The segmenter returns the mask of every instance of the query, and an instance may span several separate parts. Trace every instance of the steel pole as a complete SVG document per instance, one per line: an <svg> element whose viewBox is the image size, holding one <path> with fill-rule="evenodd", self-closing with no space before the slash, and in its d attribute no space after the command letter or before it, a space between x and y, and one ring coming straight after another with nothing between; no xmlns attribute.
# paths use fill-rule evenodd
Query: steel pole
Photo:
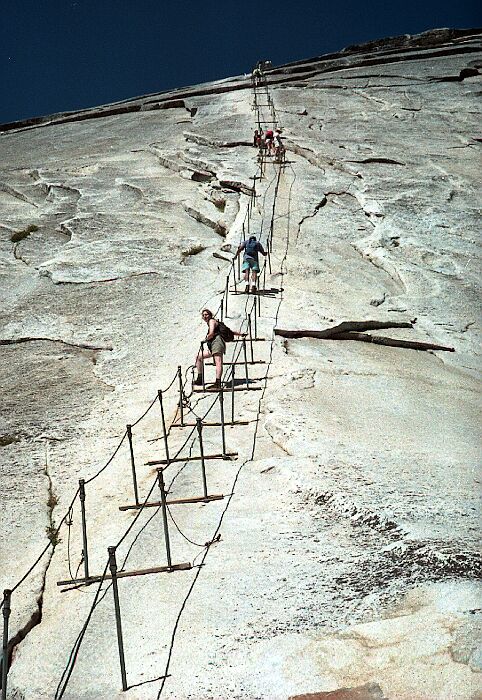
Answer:
<svg viewBox="0 0 482 700"><path fill-rule="evenodd" d="M83 541L84 574L86 579L90 578L89 577L88 545L87 538L86 513L85 508L85 501L86 497L85 492L85 479L79 479L79 496L81 508L82 535Z"/></svg>
<svg viewBox="0 0 482 700"><path fill-rule="evenodd" d="M205 370L204 361L204 357L203 353L204 351L203 347L204 343L205 342L201 341L200 348L201 368L201 375L203 391L205 391L206 387L205 382L205 377L204 368Z"/></svg>
<svg viewBox="0 0 482 700"><path fill-rule="evenodd" d="M254 357L253 342L252 331L251 320L251 316L249 313L248 318L248 332L250 344L250 348L251 362L254 363Z"/></svg>
<svg viewBox="0 0 482 700"><path fill-rule="evenodd" d="M3 616L4 620L3 627L2 656L1 691L2 691L1 700L6 700L7 696L7 678L9 667L8 640L9 642L9 619L11 611L11 590L5 588L3 598Z"/></svg>
<svg viewBox="0 0 482 700"><path fill-rule="evenodd" d="M243 338L243 356L245 368L245 375L246 385L248 385L249 381L248 370L247 353L246 344L246 340L247 339Z"/></svg>
<svg viewBox="0 0 482 700"><path fill-rule="evenodd" d="M222 388L219 392L220 416L221 427L222 447L222 452L224 458L226 455L226 451L225 428L224 404L224 397Z"/></svg>
<svg viewBox="0 0 482 700"><path fill-rule="evenodd" d="M127 691L127 683L125 661L123 641L121 617L118 588L116 556L116 547L108 547L109 562L109 566L111 574L112 585L114 601L116 624L120 666L121 670L122 686L123 691Z"/></svg>
<svg viewBox="0 0 482 700"><path fill-rule="evenodd" d="M167 462L169 465L170 459L169 453L168 440L166 426L164 409L162 391L158 389L158 395L160 406L163 432L163 436L165 448L165 453Z"/></svg>
<svg viewBox="0 0 482 700"><path fill-rule="evenodd" d="M203 445L202 432L202 420L198 417L196 420L199 442L201 461L201 465L203 485L203 492L204 498L208 498L207 482L205 466L205 462Z"/></svg>
<svg viewBox="0 0 482 700"><path fill-rule="evenodd" d="M165 539L166 553L168 568L170 571L172 568L172 564L171 555L169 534L167 514L167 509L165 487L163 475L163 468L158 469L158 481L161 494L161 502L163 522L164 531Z"/></svg>
<svg viewBox="0 0 482 700"><path fill-rule="evenodd" d="M178 366L178 372L179 394L179 401L180 421L180 425L183 426L184 424L184 411L183 396L183 392L182 371L181 366Z"/></svg>
<svg viewBox="0 0 482 700"><path fill-rule="evenodd" d="M139 505L138 491L138 487L136 473L135 461L133 447L132 431L132 427L129 423L127 426L127 433L129 445L133 483L135 501L136 505Z"/></svg>
<svg viewBox="0 0 482 700"><path fill-rule="evenodd" d="M233 363L232 367L232 371L231 404L231 421L234 425L235 419L235 390L234 392L235 386L235 366Z"/></svg>

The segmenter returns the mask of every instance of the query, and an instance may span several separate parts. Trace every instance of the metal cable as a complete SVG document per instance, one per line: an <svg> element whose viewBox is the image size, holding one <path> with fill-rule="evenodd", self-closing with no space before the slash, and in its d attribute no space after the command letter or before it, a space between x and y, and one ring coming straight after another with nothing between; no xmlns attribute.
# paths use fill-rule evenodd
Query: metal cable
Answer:
<svg viewBox="0 0 482 700"><path fill-rule="evenodd" d="M166 505L167 510L171 520L179 533L183 538L191 544L198 547L203 547L206 545L204 544L197 543L192 540L186 535L181 530L174 518L170 509L169 506Z"/></svg>
<svg viewBox="0 0 482 700"><path fill-rule="evenodd" d="M262 392L262 395L258 402L258 409L256 421L256 425L253 437L253 445L250 459L246 460L239 468L236 474L230 494L225 507L221 515L217 528L211 541L205 545L205 550L201 559L200 565L184 599L175 622L173 630L163 679L156 700L160 700L167 678L173 651L175 638L181 617L200 574L211 544L218 540L220 536L219 532L225 515L233 498L237 481L242 470L245 465L254 458L259 423L261 411L261 405L267 386L268 373L272 362L274 343L274 335L272 335L270 347L270 355L265 375L265 385ZM281 168L279 168L276 186L274 196L274 205L272 211L270 233L271 235L274 217L275 207L281 173ZM287 255L289 240L289 228L287 234L287 242L283 259L281 265L281 279L283 279L284 271L284 266ZM283 297L282 291L275 317L275 324L278 317ZM294 180L290 189L290 194L288 204L288 208L290 207L291 197L291 190Z"/></svg>
<svg viewBox="0 0 482 700"><path fill-rule="evenodd" d="M213 538L207 543L202 545L191 540L182 532L173 517L169 507L168 509L171 519L179 533L188 541L194 545L205 549L201 563L180 609L173 631L165 675L157 697L160 698L162 692L165 684L172 654L176 632L183 611L201 571L202 566L212 544L220 539L219 530L234 494L236 484L242 469L246 463L251 460L247 460L238 468L229 497L220 519ZM73 671L81 645L84 636L93 613L97 606L105 596L110 587L111 583L104 592L101 598L99 598L100 592L105 579L108 567L108 561L86 620L70 654L67 666L63 673L55 695L55 700L61 700ZM271 343L270 357L265 375L265 385L262 392L262 395L258 403L258 411L256 421L256 426L253 438L253 446L251 459L253 459L255 450L257 433L261 409L261 403L265 393L267 385L268 372L272 361L274 342L274 336L272 336ZM117 549L130 532L143 511L148 501L157 482L157 477L134 519L130 525L117 543L116 547ZM128 550L122 566L124 567L132 549L139 536L156 515L159 511L159 507L136 535ZM270 236L273 230L274 215L281 172L281 168L279 168L274 197L270 229ZM112 456L108 462L99 472L85 483L89 483L107 468L115 456L127 434L127 430L120 443ZM281 265L281 274L283 279L284 271L284 265L286 260L289 243L289 228L287 234L287 242L283 259ZM181 447L178 451L173 459L176 459L194 433L195 426ZM203 417L206 417L220 398L217 396ZM140 422L154 404L156 399L155 398L146 411L134 425ZM288 227L289 225L289 209L291 205L291 190L295 180L291 184L288 205ZM233 363L239 357L242 347L241 346L235 360L237 341L233 351ZM275 318L275 323L278 316L283 296L281 293ZM187 460L172 480L170 486L185 467L187 463ZM80 489L78 489L66 515L68 515L71 510ZM187 371L186 378L179 401L183 401L184 391L184 387L187 382ZM177 372L175 377L166 391L170 389L177 376ZM30 572L19 582L15 588L18 587ZM66 517L65 515L56 532L58 531ZM247 309L248 300L246 300L245 307L245 314ZM221 304L224 304L224 293L223 295ZM35 564L40 560L46 550L42 554ZM190 454L194 443L194 439L191 445ZM177 414L177 410L174 419L176 421ZM249 315L253 312L253 306ZM233 372L233 364L230 371ZM246 213L249 215L249 208ZM196 401L196 406L200 402ZM169 431L173 424L172 422ZM246 313L246 320L248 316Z"/></svg>
<svg viewBox="0 0 482 700"><path fill-rule="evenodd" d="M136 426L137 426L137 424L143 420L143 419L148 413L152 407L156 402L158 397L156 396L149 405L148 407L142 415L133 423L131 425L132 428Z"/></svg>
<svg viewBox="0 0 482 700"><path fill-rule="evenodd" d="M73 672L79 651L89 623L95 609L100 601L99 597L105 578L109 564L108 560L97 589L87 617L81 630L75 641L70 653L66 666L63 672L55 692L54 700L61 700L64 694L71 676ZM107 587L101 599L101 601L106 594L108 589Z"/></svg>
<svg viewBox="0 0 482 700"><path fill-rule="evenodd" d="M106 470L113 460L117 454L125 439L127 435L127 429L123 435L118 445L111 456L103 467L95 474L91 477L85 481L85 485L87 485L97 478L101 474Z"/></svg>
<svg viewBox="0 0 482 700"><path fill-rule="evenodd" d="M41 553L27 571L16 584L12 587L11 592L12 593L17 590L35 568L49 549L54 546L53 543L56 539L61 527L71 510L76 499L79 494L79 489L78 487L65 515L62 518L58 526L51 534L51 539L47 545L44 548ZM1 610L3 606L3 599L0 605Z"/></svg>

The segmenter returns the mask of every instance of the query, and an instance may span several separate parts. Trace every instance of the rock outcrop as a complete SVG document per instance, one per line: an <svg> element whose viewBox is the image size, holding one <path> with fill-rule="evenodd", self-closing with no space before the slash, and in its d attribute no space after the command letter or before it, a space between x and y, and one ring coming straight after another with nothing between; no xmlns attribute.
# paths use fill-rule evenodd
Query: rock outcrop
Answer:
<svg viewBox="0 0 482 700"><path fill-rule="evenodd" d="M237 461L208 460L209 489L226 497L207 504L171 505L172 552L175 562L195 563L192 569L119 580L129 697L214 698L389 698L393 700L470 700L481 691L477 659L480 510L477 487L480 435L479 368L480 268L479 263L481 34L476 30L438 30L417 36L395 37L267 70L267 87L288 148L285 167L268 162L263 179L256 181L257 154L250 144L256 115L250 78L241 76L95 108L0 126L1 385L4 411L0 430L1 536L0 589L14 587L45 547L45 555L11 596L9 697L13 699L52 698L68 677L64 698L122 697L109 582L62 592L56 581L79 578L84 568L79 501L70 507L80 479L86 479L86 503L90 574L103 574L108 549L132 527L118 549L118 565L128 571L164 565L163 524L157 508L118 511L134 500L126 424L132 428L140 500L158 500L155 473L146 463L164 458L158 392L175 380L162 405L169 422L177 409L177 367L186 378L204 332L199 310L218 307L249 204L251 229L265 241L272 222L273 248L257 329L250 385L263 391L236 393L236 416L245 423L227 428L228 451L238 452ZM171 463L165 474L173 500L201 495L200 462ZM226 323L240 328L252 300L230 294ZM220 453L219 427L205 427L205 454ZM189 435L187 429L170 430L171 457ZM193 394L189 407L205 413L212 397ZM265 120L272 111L257 100ZM187 448L199 451L193 434Z"/></svg>

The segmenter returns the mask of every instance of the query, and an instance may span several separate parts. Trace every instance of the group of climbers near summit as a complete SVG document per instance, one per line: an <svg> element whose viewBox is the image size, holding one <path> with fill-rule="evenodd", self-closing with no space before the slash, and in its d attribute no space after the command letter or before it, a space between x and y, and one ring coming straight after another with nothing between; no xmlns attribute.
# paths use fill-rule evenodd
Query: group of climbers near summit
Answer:
<svg viewBox="0 0 482 700"><path fill-rule="evenodd" d="M207 390L220 390L223 367L223 357L226 351L226 342L233 341L235 336L246 337L247 334L233 331L222 322L215 318L211 310L204 308L201 313L202 318L208 326L208 332L195 358L195 366L197 375L193 382L193 386L199 387L204 385L204 359L213 358L215 366L216 378L214 383L206 386ZM257 277L260 270L258 253L266 257L267 253L254 234L247 239L240 244L234 256L233 263L242 252L243 256L242 270L244 274L245 288L245 293L257 293ZM254 134L253 145L269 155L281 156L284 149L281 139L281 129L277 128L274 132L269 128L264 135L262 130L255 130ZM252 78L255 86L261 83L263 76L262 70L271 67L271 61L259 61L252 73Z"/></svg>
<svg viewBox="0 0 482 700"><path fill-rule="evenodd" d="M253 137L253 146L259 149L261 155L265 154L269 156L274 155L278 162L282 157L285 150L281 136L281 128L277 127L274 131L272 129L268 129L264 133L262 129L255 129Z"/></svg>

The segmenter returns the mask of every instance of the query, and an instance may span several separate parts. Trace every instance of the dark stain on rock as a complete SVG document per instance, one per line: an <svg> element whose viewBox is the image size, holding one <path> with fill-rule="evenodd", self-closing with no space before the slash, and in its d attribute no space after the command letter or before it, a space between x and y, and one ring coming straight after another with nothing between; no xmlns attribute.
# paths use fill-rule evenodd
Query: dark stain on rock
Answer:
<svg viewBox="0 0 482 700"><path fill-rule="evenodd" d="M370 683L362 686L347 688L341 688L337 690L325 692L303 694L289 697L289 700L389 700L384 694L382 690L378 684Z"/></svg>

